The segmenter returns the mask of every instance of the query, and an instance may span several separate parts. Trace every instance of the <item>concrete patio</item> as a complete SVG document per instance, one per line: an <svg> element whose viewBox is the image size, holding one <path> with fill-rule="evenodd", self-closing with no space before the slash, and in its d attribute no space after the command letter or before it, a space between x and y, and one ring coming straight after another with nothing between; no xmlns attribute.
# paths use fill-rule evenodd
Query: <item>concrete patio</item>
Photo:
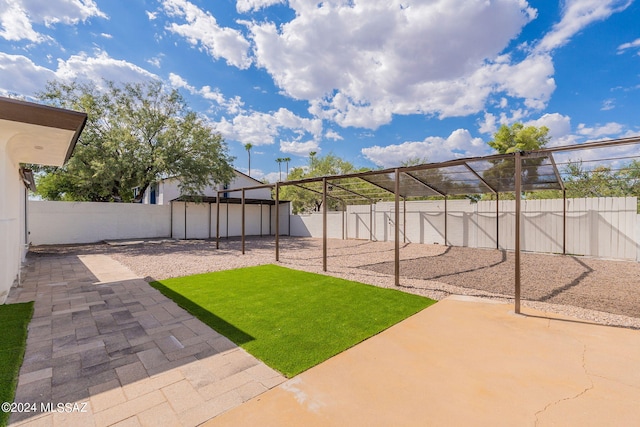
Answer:
<svg viewBox="0 0 640 427"><path fill-rule="evenodd" d="M116 425L139 426L195 426L251 398L284 381L283 377L189 314L118 262L105 255L82 255L76 256L37 258L31 260L21 287L12 289L9 302L36 301L28 336L26 352L15 397L16 402L37 403L37 413L13 413L10 422L12 426L100 426ZM41 403L76 403L83 412L57 413L40 413Z"/></svg>
<svg viewBox="0 0 640 427"><path fill-rule="evenodd" d="M512 306L464 297L450 297L404 321L240 406L206 423L207 427L222 426L494 426L638 426L640 417L640 332L631 330L588 324L526 309L526 315L514 315Z"/></svg>

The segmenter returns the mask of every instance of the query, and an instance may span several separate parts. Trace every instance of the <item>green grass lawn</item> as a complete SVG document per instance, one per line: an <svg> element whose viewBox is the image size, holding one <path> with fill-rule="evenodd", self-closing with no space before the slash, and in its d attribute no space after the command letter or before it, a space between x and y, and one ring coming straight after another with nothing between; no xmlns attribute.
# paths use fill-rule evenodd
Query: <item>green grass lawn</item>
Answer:
<svg viewBox="0 0 640 427"><path fill-rule="evenodd" d="M5 402L13 402L19 373L25 351L28 325L33 313L33 302L27 303L0 305L0 324L2 328L0 335L0 403ZM0 411L0 426L4 426L8 424L10 414Z"/></svg>
<svg viewBox="0 0 640 427"><path fill-rule="evenodd" d="M208 325L286 376L291 377L333 356L431 305L436 301L419 296L322 275L293 270L274 265L259 266L164 280L151 284Z"/></svg>

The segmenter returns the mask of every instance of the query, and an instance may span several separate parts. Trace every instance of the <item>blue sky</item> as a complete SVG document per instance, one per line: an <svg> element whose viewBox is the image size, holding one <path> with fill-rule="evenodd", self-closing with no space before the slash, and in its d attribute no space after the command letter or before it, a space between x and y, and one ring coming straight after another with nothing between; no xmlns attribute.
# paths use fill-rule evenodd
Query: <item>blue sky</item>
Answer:
<svg viewBox="0 0 640 427"><path fill-rule="evenodd" d="M126 0L0 0L0 95L16 95L30 98L50 80L89 80L100 84L102 79L129 82L158 79L181 91L191 106L225 137L238 169L247 173L246 143L253 143L251 176L276 180L278 173L277 157L291 157L290 167L306 165L309 151L340 156L360 167L395 166L412 157L437 161L492 153L486 143L500 124L519 122L550 127L553 146L640 134L640 3L632 0L569 0L556 2L531 0L330 0L326 1L280 0Z"/></svg>

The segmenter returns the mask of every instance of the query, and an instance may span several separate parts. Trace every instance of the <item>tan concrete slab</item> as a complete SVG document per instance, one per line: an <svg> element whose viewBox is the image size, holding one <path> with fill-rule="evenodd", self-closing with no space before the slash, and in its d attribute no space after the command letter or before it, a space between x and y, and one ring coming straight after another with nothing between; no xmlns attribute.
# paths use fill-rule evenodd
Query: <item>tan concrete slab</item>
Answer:
<svg viewBox="0 0 640 427"><path fill-rule="evenodd" d="M524 309L524 316L513 314L513 306L463 298L449 298L238 407L207 422L206 426L264 426L421 425L440 426L463 425L485 426L604 425L636 425L640 417L640 331L599 326Z"/></svg>
<svg viewBox="0 0 640 427"><path fill-rule="evenodd" d="M139 278L139 276L122 264L107 255L79 255L78 257L80 260L93 275L101 282L108 283Z"/></svg>

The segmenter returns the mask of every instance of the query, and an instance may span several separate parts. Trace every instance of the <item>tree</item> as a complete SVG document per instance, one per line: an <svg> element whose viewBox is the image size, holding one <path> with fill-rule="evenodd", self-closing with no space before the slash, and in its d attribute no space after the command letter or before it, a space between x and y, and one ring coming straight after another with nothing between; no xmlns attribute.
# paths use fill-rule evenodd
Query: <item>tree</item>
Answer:
<svg viewBox="0 0 640 427"><path fill-rule="evenodd" d="M251 156L250 151L253 146L251 143L248 143L244 145L244 147L246 150L248 154L248 174L250 177L251 173Z"/></svg>
<svg viewBox="0 0 640 427"><path fill-rule="evenodd" d="M429 163L428 162L428 158L426 157L413 157L401 162L401 164L402 168L403 167L420 165Z"/></svg>
<svg viewBox="0 0 640 427"><path fill-rule="evenodd" d="M309 153L309 163L307 167L297 167L292 169L288 177L289 180L298 180L307 178L327 176L344 174L356 172L356 168L351 163L331 154L321 157L316 157L316 152ZM296 186L283 186L281 192L280 199L291 201L293 214L315 211L319 211L322 207L322 195ZM331 209L335 209L339 206L339 202L330 198L327 205ZM322 187L316 186L315 190L319 191Z"/></svg>
<svg viewBox="0 0 640 427"><path fill-rule="evenodd" d="M549 129L545 126L538 128L534 126L529 126L525 127L522 123L515 123L510 127L506 125L502 125L494 135L494 139L487 144L501 154L506 154L518 151L527 151L536 150L544 147L549 142L550 138L548 135Z"/></svg>
<svg viewBox="0 0 640 427"><path fill-rule="evenodd" d="M525 127L522 123L515 123L509 127L503 124L494 135L493 140L488 142L488 145L493 148L500 154L505 154L514 153L520 151L529 151L543 148L551 140L548 135L549 129L544 126L538 128L534 126L529 126ZM510 186L514 180L514 162L512 159L490 160L493 166L483 172L483 178L498 189ZM544 158L528 159L527 162L525 181L532 182L538 178L537 168L544 162Z"/></svg>
<svg viewBox="0 0 640 427"><path fill-rule="evenodd" d="M153 81L141 84L118 84L107 81L105 91L98 91L93 84L75 82L69 83L49 82L39 97L48 104L86 112L88 116L87 124L74 150L74 154L64 167L56 168L42 168L38 184L42 197L53 200L104 201L139 201L150 184L164 177L180 176L182 194L197 195L210 183L228 183L234 176L225 142L196 113L191 111L176 90L167 90L161 82ZM139 190L134 198L134 188Z"/></svg>
<svg viewBox="0 0 640 427"><path fill-rule="evenodd" d="M590 170L585 169L582 162L572 162L567 165L564 172L567 176L565 179L565 187L569 197L620 197L634 194L634 188L636 181L633 176L634 172L637 172L638 162L635 161L625 166L619 171L614 171L609 167L599 165Z"/></svg>

